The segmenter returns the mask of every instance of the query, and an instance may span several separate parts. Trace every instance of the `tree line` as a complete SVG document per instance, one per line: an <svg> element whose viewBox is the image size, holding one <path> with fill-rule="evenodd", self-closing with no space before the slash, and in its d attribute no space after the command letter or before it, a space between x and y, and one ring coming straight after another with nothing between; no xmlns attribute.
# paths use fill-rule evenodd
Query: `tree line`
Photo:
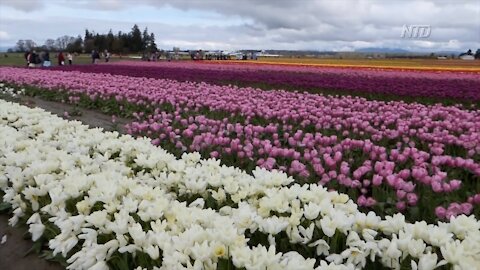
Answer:
<svg viewBox="0 0 480 270"><path fill-rule="evenodd" d="M16 46L8 50L10 52L24 52L33 50L64 51L72 53L88 53L93 50L102 51L107 50L114 53L123 54L145 52L154 52L158 50L155 40L155 36L153 32L149 33L147 28L141 31L136 23L129 32L124 33L120 31L115 34L111 30L106 34L102 34L86 29L83 38L80 34L76 37L66 35L59 37L56 39L47 39L43 45L38 45L32 40L21 40L17 41Z"/></svg>

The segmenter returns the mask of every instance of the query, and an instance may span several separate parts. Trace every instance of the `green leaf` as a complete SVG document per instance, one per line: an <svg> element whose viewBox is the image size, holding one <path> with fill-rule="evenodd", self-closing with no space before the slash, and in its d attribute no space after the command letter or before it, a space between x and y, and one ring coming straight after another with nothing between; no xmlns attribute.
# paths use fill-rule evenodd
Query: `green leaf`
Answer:
<svg viewBox="0 0 480 270"><path fill-rule="evenodd" d="M0 213L2 213L6 212L12 208L12 205L10 203L6 202L1 202L0 205Z"/></svg>
<svg viewBox="0 0 480 270"><path fill-rule="evenodd" d="M409 210L410 213L413 218L417 219L419 217L420 211L418 207L416 205L415 207L411 207Z"/></svg>
<svg viewBox="0 0 480 270"><path fill-rule="evenodd" d="M232 266L230 260L222 258L221 257L218 261L217 266L217 270L229 270L234 268Z"/></svg>
<svg viewBox="0 0 480 270"><path fill-rule="evenodd" d="M37 241L35 242L34 242L32 246L24 255L25 256L27 256L32 253L37 253L37 254L41 252L42 247L42 243L41 241Z"/></svg>

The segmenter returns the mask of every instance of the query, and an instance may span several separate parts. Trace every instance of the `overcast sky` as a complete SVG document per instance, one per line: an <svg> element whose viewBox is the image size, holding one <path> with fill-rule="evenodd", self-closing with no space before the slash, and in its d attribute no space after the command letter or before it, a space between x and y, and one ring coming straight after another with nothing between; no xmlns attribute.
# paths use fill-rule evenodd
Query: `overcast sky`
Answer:
<svg viewBox="0 0 480 270"><path fill-rule="evenodd" d="M158 47L166 49L178 46L182 49L303 49L345 51L369 47L378 47L401 48L416 51L460 50L480 48L480 0L432 0L426 1L404 0L223 0L20 0L0 0L0 47L12 46L20 39L32 39L42 46L47 38L55 38L62 35L83 36L85 28L101 33L107 33L110 28L114 31L129 31L134 23L138 24L141 29L148 27L149 31L155 33ZM431 35L427 38L411 39L401 37L404 25L427 25L431 27Z"/></svg>

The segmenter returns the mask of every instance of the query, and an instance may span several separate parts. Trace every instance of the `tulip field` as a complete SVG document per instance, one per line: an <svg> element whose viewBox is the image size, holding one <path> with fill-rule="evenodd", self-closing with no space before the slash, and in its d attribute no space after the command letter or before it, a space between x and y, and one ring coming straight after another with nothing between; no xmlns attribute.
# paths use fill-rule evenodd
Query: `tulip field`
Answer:
<svg viewBox="0 0 480 270"><path fill-rule="evenodd" d="M245 63L149 62L117 62L112 64L67 66L49 69L0 67L0 97L29 96L70 105L128 119L124 135L90 128L78 122L60 118L43 111L0 100L0 193L3 197L2 207L11 213L10 225L27 223L33 241L52 257L64 261L70 269L402 269L480 269L480 71L474 71L326 67Z"/></svg>
<svg viewBox="0 0 480 270"><path fill-rule="evenodd" d="M182 81L204 82L214 84L251 85L276 89L283 88L298 90L326 90L330 93L357 93L373 95L384 95L406 97L464 100L462 101L480 101L479 85L480 81L480 69L462 72L446 71L420 71L372 68L345 68L341 67L331 68L308 66L304 66L244 64L208 64L187 62L173 63L125 62L118 62L114 64L90 66L84 65L65 66L55 68L60 70L107 74L146 78L167 79Z"/></svg>

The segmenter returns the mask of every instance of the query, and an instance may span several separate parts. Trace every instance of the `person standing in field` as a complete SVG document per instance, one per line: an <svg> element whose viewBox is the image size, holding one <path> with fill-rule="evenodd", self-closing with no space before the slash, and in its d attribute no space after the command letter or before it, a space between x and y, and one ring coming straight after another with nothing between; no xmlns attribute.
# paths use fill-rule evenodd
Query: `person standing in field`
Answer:
<svg viewBox="0 0 480 270"><path fill-rule="evenodd" d="M97 51L95 51L95 63L99 62L100 60L100 53Z"/></svg>
<svg viewBox="0 0 480 270"><path fill-rule="evenodd" d="M34 51L30 51L29 53L28 51L28 54L26 58L27 62L27 66L30 67L34 67L34 61L33 63L34 57Z"/></svg>
<svg viewBox="0 0 480 270"><path fill-rule="evenodd" d="M105 50L104 52L105 62L109 62L110 56L110 52L109 54L108 50Z"/></svg>
<svg viewBox="0 0 480 270"><path fill-rule="evenodd" d="M71 65L73 64L73 54L69 53L67 54L67 58L70 66Z"/></svg>
<svg viewBox="0 0 480 270"><path fill-rule="evenodd" d="M99 61L100 57L99 51L98 53L96 50L92 50L92 55L91 53L92 60L92 64L95 64Z"/></svg>
<svg viewBox="0 0 480 270"><path fill-rule="evenodd" d="M28 67L30 63L29 59L31 52L27 51L24 53L24 57L27 64Z"/></svg>
<svg viewBox="0 0 480 270"><path fill-rule="evenodd" d="M35 50L33 50L28 56L28 64L29 62L28 66L31 67L36 67L36 64L40 63L39 62L39 57Z"/></svg>
<svg viewBox="0 0 480 270"><path fill-rule="evenodd" d="M49 56L49 52L47 51L45 51L43 55L43 66L46 67L50 67L51 65L50 57Z"/></svg>
<svg viewBox="0 0 480 270"><path fill-rule="evenodd" d="M58 55L58 64L59 66L63 66L65 63L65 58L62 51L60 51Z"/></svg>

